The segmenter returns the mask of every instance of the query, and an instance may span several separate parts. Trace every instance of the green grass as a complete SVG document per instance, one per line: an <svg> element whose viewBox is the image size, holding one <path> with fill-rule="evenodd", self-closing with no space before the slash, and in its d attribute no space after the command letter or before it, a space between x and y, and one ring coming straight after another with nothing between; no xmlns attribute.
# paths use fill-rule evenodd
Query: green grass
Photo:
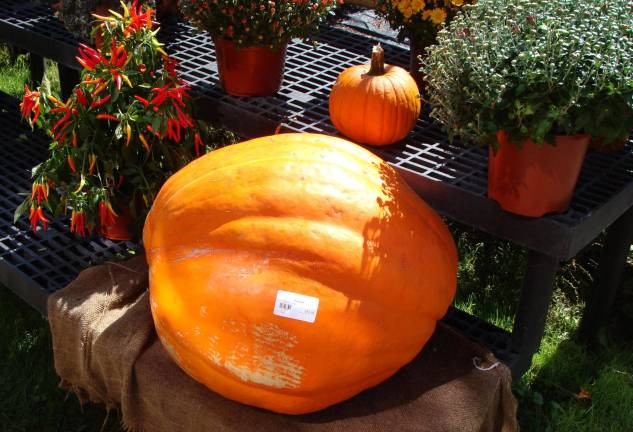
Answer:
<svg viewBox="0 0 633 432"><path fill-rule="evenodd" d="M609 324L600 335L600 344L590 350L577 340L576 333L585 303L585 297L592 283L601 246L599 240L586 250L576 259L562 266L556 281L554 296L540 350L534 357L533 365L523 378L514 385L515 394L520 402L518 415L522 431L601 432L633 432L633 336L630 331L633 325L633 259L629 258L623 279L623 289L617 301L616 310ZM526 252L509 244L469 230L453 226L460 253L459 284L456 305L501 327L511 330L521 280L525 266ZM580 398L581 390L586 390L589 398Z"/></svg>
<svg viewBox="0 0 633 432"><path fill-rule="evenodd" d="M543 343L531 369L513 388L520 403L518 415L522 431L599 432L633 432L633 337L630 330L633 326L633 261L627 266L622 291L610 324L601 335L599 346L590 351L577 341L575 334L595 269L600 247L599 241L573 261L564 265L559 275ZM108 417L103 407L87 404L82 409L75 396L59 389L52 359L50 333L47 322L27 305L5 288L0 287L0 406L0 431L59 431L68 432L91 431L118 431L118 417L114 412ZM511 329L525 263L525 251L482 234L454 225L452 229L460 252L459 285L456 305L501 327ZM28 76L25 57L21 56L14 62L10 61L7 50L0 47L0 90L19 97ZM55 67L48 67L46 75L51 87L59 87ZM578 398L582 390L587 391L588 398Z"/></svg>
<svg viewBox="0 0 633 432"><path fill-rule="evenodd" d="M66 432L99 431L104 424L103 432L118 431L118 414L113 412L108 417L103 407L87 404L81 407L76 396L58 388L59 380L53 368L52 346L50 330L47 321L20 299L3 287L0 287L0 396L0 432L10 432L61 431Z"/></svg>

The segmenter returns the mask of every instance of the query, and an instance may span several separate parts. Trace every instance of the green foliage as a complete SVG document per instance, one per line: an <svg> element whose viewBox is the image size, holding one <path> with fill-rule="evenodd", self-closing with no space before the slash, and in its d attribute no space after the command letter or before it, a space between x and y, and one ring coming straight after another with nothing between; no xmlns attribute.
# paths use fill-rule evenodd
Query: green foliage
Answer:
<svg viewBox="0 0 633 432"><path fill-rule="evenodd" d="M426 76L429 101L433 108L431 116L444 124L451 137L458 136L482 144L496 146L496 133L500 130L508 131L512 142L519 143L528 137L539 143L552 141L553 135L587 133L607 144L627 136L633 125L633 40L632 13L629 0L586 0L580 5L574 0L482 0L473 6L464 6L463 11L438 36L438 44L427 49L428 56L422 69Z"/></svg>
<svg viewBox="0 0 633 432"><path fill-rule="evenodd" d="M278 47L288 42L293 38L310 39L315 36L319 26L329 14L333 14L337 4L337 0L314 0L292 1L272 0L264 2L259 2L240 0L181 0L179 4L184 16L191 20L195 26L209 33L212 37L232 41L237 47L266 46L273 48Z"/></svg>
<svg viewBox="0 0 633 432"><path fill-rule="evenodd" d="M4 92L12 96L17 97L23 95L24 82L28 80L29 74L26 64L26 57L22 55L18 56L13 62L11 58L12 56L11 50L6 46L0 46L0 89Z"/></svg>

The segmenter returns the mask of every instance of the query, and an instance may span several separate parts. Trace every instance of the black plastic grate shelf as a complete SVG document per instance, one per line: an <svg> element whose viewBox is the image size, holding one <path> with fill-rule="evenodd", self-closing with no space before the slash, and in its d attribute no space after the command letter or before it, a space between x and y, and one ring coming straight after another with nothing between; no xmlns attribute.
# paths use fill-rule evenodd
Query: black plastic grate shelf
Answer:
<svg viewBox="0 0 633 432"><path fill-rule="evenodd" d="M30 229L27 217L22 217L14 225L13 220L14 209L24 200L21 194L30 190L30 176L31 168L46 159L49 140L43 135L31 132L21 121L16 100L0 92L0 269L0 283L11 287L23 295L24 299L41 312L46 313L46 300L49 294L58 290L74 279L80 270L104 261L128 256L137 246L124 242L117 243L96 238L82 240L69 233L64 221L51 223L45 233L40 227L35 234ZM18 287L28 287L21 291Z"/></svg>
<svg viewBox="0 0 633 432"><path fill-rule="evenodd" d="M589 152L570 209L565 213L525 222L502 211L485 198L487 189L487 149L465 146L458 142L450 143L438 125L423 114L410 135L401 144L373 150L380 156L409 175L408 179L418 191L424 194L429 188L429 182L436 182L469 199L469 206L480 205L504 219L503 223L488 223L484 220L470 221L472 211L488 214L479 209L472 209L467 206L459 208L438 196L425 196L435 208L447 216L478 227L493 234L562 259L567 259L573 256L633 202L633 157L631 143L623 154L607 155ZM164 25L160 35L169 52L180 61L180 72L197 95L206 97L217 105L228 106L274 123L282 123L287 130L335 134L335 130L329 119L328 101L329 91L339 73L346 67L367 62L374 40L364 35L328 26L319 34L317 47L297 41L289 45L283 86L277 95L263 98L242 98L226 95L219 88L213 43L206 33L200 32L187 23L173 22ZM6 0L0 14L0 34L9 34L8 29L28 30L30 34L55 42L55 48L72 51L60 57L73 59L76 42L59 21L52 16L50 8L16 0ZM403 66L408 64L409 52L400 45L386 43L385 56L387 62ZM629 195L617 206L604 211L610 219L583 224L599 209L627 188ZM534 240L537 229L551 237L549 244ZM520 230L521 225L529 226L534 232ZM572 238L584 230L588 231L576 239ZM77 66L72 59L67 66ZM517 231L526 231L522 237Z"/></svg>

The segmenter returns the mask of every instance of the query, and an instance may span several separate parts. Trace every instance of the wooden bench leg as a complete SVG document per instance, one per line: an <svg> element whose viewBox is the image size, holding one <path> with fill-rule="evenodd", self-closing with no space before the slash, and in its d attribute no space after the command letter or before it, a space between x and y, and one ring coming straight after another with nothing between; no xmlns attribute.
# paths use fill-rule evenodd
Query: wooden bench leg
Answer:
<svg viewBox="0 0 633 432"><path fill-rule="evenodd" d="M546 320L552 297L555 276L559 268L559 259L531 250L528 255L528 260L512 335L512 349L519 354L519 359L512 369L513 378L518 378L530 368L533 354L538 351L544 332Z"/></svg>
<svg viewBox="0 0 633 432"><path fill-rule="evenodd" d="M595 343L599 329L605 325L611 313L620 284L622 274L631 243L633 239L633 207L626 212L608 228L605 243L601 255L598 274L594 284L589 294L588 299L580 326L579 336L584 342Z"/></svg>
<svg viewBox="0 0 633 432"><path fill-rule="evenodd" d="M61 95L64 101L70 96L76 84L78 84L80 79L80 75L78 71L61 64L58 64L59 75L61 91Z"/></svg>
<svg viewBox="0 0 633 432"><path fill-rule="evenodd" d="M44 58L38 55L31 52L28 57L29 66L30 74L30 81L33 87L40 86L44 77L45 69Z"/></svg>

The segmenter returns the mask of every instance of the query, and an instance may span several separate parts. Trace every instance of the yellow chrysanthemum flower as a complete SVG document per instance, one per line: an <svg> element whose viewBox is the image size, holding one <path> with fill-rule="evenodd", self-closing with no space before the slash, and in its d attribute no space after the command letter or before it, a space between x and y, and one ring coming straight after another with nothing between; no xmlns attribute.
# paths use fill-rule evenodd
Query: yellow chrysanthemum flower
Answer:
<svg viewBox="0 0 633 432"><path fill-rule="evenodd" d="M464 3L463 0L451 0L452 5L456 6L457 7L461 7L463 4Z"/></svg>
<svg viewBox="0 0 633 432"><path fill-rule="evenodd" d="M413 0L412 3L412 8L415 14L423 10L425 6L425 1L423 0Z"/></svg>
<svg viewBox="0 0 633 432"><path fill-rule="evenodd" d="M403 11L402 12L402 13L405 18L406 19L410 19L410 18L413 14L413 9L409 6Z"/></svg>
<svg viewBox="0 0 633 432"><path fill-rule="evenodd" d="M440 8L436 8L430 11L430 18L433 23L437 25L442 23L446 21L447 15L447 14L444 9Z"/></svg>

